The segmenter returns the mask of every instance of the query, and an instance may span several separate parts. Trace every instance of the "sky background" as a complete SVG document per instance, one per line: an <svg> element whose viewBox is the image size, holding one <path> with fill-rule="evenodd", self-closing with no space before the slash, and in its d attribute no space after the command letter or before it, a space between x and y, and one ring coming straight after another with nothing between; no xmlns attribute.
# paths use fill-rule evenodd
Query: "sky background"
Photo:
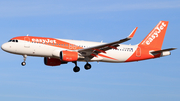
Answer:
<svg viewBox="0 0 180 101"><path fill-rule="evenodd" d="M28 34L31 36L37 36L57 38L80 40L112 42L126 37L135 27L139 27L133 39L124 44L137 44L144 39L147 34L156 26L160 20L169 21L168 27L162 48L163 49L174 47L179 49L172 51L172 55L156 59L127 63L99 63L95 62L91 63L92 67L89 71L84 69L85 62L78 62L78 66L82 69L77 73L73 72L74 63L69 63L61 66L51 67L44 65L43 58L35 57L28 57L26 63L28 64L24 67L20 65L23 60L23 56L11 54L0 50L0 100L3 101L70 101L147 101L176 101L180 100L180 64L179 60L180 56L179 50L180 36L179 32L180 26L180 0L89 0L11 0L0 0L0 43L1 45L13 37L20 36L24 36Z"/></svg>

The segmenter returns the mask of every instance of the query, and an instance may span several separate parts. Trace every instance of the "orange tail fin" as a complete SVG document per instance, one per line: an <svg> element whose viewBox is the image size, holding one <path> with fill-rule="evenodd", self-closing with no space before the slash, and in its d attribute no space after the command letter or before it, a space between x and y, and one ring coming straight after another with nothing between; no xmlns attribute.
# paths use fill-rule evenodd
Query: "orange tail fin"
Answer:
<svg viewBox="0 0 180 101"><path fill-rule="evenodd" d="M168 24L168 21L160 21L156 26L145 38L139 45L140 46L142 46L153 49L160 50L162 46L164 38Z"/></svg>

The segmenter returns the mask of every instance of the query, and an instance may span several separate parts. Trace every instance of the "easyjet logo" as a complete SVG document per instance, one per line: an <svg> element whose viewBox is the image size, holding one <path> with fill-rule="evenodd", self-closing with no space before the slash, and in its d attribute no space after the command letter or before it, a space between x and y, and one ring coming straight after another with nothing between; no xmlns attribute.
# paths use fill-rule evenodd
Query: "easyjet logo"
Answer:
<svg viewBox="0 0 180 101"><path fill-rule="evenodd" d="M166 25L163 21L162 24L156 27L152 32L152 34L150 34L150 35L146 41L146 44L149 45L150 45L150 44L154 39L158 37L160 32L166 27Z"/></svg>
<svg viewBox="0 0 180 101"><path fill-rule="evenodd" d="M38 39L32 38L33 43L34 42L38 42L43 43L41 42L46 43L56 43L56 40L46 39Z"/></svg>

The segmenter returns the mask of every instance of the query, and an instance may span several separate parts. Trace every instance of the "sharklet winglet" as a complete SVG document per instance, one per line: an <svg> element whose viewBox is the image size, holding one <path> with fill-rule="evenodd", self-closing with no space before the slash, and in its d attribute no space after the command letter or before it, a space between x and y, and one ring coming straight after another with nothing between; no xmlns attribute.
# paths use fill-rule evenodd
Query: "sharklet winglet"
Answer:
<svg viewBox="0 0 180 101"><path fill-rule="evenodd" d="M131 39L131 37L132 39L138 27L136 27L127 38Z"/></svg>

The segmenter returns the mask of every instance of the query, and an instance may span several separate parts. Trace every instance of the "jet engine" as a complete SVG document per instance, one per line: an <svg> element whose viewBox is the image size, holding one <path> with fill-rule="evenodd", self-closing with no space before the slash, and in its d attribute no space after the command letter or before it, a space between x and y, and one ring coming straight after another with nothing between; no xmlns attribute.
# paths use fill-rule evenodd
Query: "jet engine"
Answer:
<svg viewBox="0 0 180 101"><path fill-rule="evenodd" d="M62 64L61 60L59 59L54 58L44 57L44 64L48 66L58 66Z"/></svg>
<svg viewBox="0 0 180 101"><path fill-rule="evenodd" d="M78 59L78 52L70 51L61 51L60 54L60 59L61 61L70 62L77 61Z"/></svg>

